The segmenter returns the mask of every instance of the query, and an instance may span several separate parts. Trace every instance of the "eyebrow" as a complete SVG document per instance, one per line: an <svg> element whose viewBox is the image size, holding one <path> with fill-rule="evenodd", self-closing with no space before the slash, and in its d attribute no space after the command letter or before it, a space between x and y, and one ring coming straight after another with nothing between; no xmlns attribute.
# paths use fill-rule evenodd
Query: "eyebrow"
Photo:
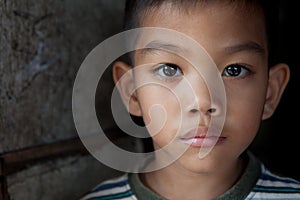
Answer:
<svg viewBox="0 0 300 200"><path fill-rule="evenodd" d="M145 54L157 51L167 51L173 53L181 53L185 51L184 49L176 45L169 43L163 42L165 41L154 40L149 43L142 49L140 49L141 53L144 54Z"/></svg>
<svg viewBox="0 0 300 200"><path fill-rule="evenodd" d="M226 51L230 54L232 54L243 51L248 51L260 54L266 54L266 49L259 44L255 42L251 41L247 42L231 46L225 47L225 51Z"/></svg>
<svg viewBox="0 0 300 200"><path fill-rule="evenodd" d="M145 54L157 51L168 51L174 53L178 53L187 52L189 51L185 50L182 48L173 44L158 40L154 40L149 43L142 49L139 50L142 52L140 53ZM237 52L247 51L256 53L261 54L266 54L266 49L261 45L255 42L251 41L247 42L225 47L225 51L229 53L230 54L239 53Z"/></svg>

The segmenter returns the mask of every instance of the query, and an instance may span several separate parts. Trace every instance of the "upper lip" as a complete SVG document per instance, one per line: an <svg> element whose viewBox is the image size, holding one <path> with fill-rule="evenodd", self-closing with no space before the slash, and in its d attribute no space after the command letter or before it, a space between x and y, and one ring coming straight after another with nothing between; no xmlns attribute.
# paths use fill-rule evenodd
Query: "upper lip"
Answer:
<svg viewBox="0 0 300 200"><path fill-rule="evenodd" d="M210 127L204 127L198 126L200 127L194 128L192 129L185 134L181 136L180 135L180 139L188 139L197 138L214 137L221 137L221 133L216 128Z"/></svg>

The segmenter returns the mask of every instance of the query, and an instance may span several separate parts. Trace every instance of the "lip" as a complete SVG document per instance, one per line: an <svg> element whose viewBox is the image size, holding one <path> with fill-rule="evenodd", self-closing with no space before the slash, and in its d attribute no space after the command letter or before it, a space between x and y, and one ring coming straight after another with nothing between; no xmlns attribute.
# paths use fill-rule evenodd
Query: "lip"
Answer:
<svg viewBox="0 0 300 200"><path fill-rule="evenodd" d="M184 135L179 137L179 141L185 144L187 144L191 146L192 147L204 147L209 148L207 147L212 147L221 143L225 141L226 139L226 137L222 136L221 135L216 129L209 127L211 128L205 127L199 127L189 131ZM209 136L208 134L209 132Z"/></svg>

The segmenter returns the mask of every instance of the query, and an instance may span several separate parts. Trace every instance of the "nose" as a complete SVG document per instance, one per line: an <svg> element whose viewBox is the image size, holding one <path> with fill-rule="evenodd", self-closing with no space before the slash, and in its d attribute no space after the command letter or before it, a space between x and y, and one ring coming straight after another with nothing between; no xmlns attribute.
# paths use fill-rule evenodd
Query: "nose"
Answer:
<svg viewBox="0 0 300 200"><path fill-rule="evenodd" d="M216 108L208 108L206 112L203 113L208 114L210 114L208 115L215 114L217 110ZM188 112L195 113L199 112L199 110L194 108L193 108Z"/></svg>
<svg viewBox="0 0 300 200"><path fill-rule="evenodd" d="M211 99L207 99L202 96L200 100L199 97L195 97L194 102L187 106L186 113L187 113L192 116L198 114L202 116L218 116L220 112L219 113L220 109L216 104L212 104L210 100Z"/></svg>
<svg viewBox="0 0 300 200"><path fill-rule="evenodd" d="M216 116L220 115L221 111L221 107L219 103L218 102L218 95L214 90L214 85L207 85L209 84L213 84L213 80L204 80L200 75L196 74L191 77L187 78L187 80L190 86L191 92L187 92L189 93L184 96L184 98L186 98L185 102L186 102L185 112L190 114L191 115L199 114L209 116Z"/></svg>

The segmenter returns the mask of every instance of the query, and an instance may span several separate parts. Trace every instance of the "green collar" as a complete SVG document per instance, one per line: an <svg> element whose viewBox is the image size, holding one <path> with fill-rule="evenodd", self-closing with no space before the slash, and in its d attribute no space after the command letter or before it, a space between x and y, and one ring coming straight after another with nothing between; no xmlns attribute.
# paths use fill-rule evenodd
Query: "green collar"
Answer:
<svg viewBox="0 0 300 200"><path fill-rule="evenodd" d="M250 193L252 188L256 185L256 183L258 180L261 173L261 166L260 161L256 159L256 158L252 153L248 152L247 153L249 160L246 168L244 172L241 177L235 185L222 195L215 200L242 200L246 198L249 194Z"/></svg>
<svg viewBox="0 0 300 200"><path fill-rule="evenodd" d="M261 172L260 161L256 159L254 155L248 151L247 156L249 159L247 166L244 172L239 180L235 185L222 195L215 200L237 200L244 199L248 196L251 191L252 187L255 186L256 183L259 178ZM153 192L148 188L143 185L140 180L138 174L134 173L136 174L129 174L129 183L132 189L134 194L136 195L137 199L154 200L166 200L166 199Z"/></svg>

